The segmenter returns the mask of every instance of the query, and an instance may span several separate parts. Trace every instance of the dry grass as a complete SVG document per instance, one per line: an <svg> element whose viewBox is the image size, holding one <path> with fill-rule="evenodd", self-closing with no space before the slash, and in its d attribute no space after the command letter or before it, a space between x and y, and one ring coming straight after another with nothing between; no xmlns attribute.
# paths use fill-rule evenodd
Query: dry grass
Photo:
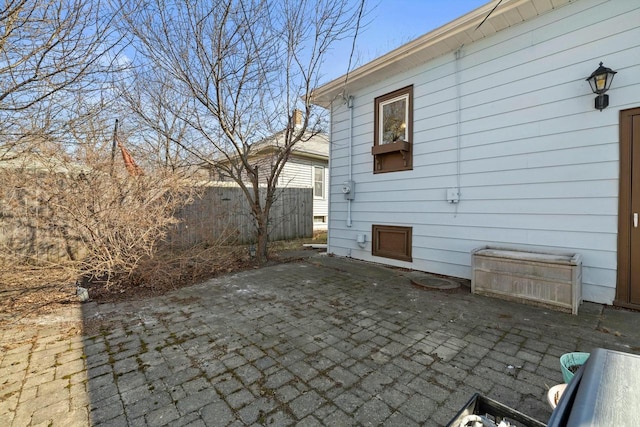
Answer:
<svg viewBox="0 0 640 427"><path fill-rule="evenodd" d="M52 265L44 267L18 265L13 267L0 269L0 325L6 322L15 322L27 316L37 314L46 314L52 312L62 304L76 303L74 280L71 270L62 265Z"/></svg>
<svg viewBox="0 0 640 427"><path fill-rule="evenodd" d="M327 244L327 231L325 230L323 231L315 231L312 238L307 238L284 241L271 242L269 245L269 250L276 253L282 251L292 250L301 248L303 244Z"/></svg>

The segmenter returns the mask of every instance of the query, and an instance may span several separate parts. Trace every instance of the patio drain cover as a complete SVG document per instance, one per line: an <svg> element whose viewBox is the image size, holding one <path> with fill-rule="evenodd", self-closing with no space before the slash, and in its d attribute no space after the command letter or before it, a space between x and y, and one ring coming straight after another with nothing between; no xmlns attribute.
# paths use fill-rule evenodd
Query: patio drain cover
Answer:
<svg viewBox="0 0 640 427"><path fill-rule="evenodd" d="M414 285L431 289L447 290L459 288L460 287L460 283L456 281L449 279L422 272L412 272L407 275L412 284Z"/></svg>

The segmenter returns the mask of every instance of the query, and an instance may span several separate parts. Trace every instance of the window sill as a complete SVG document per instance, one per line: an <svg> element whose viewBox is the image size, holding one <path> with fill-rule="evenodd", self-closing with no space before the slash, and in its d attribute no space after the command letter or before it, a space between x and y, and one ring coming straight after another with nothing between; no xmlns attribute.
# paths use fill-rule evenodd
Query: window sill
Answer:
<svg viewBox="0 0 640 427"><path fill-rule="evenodd" d="M405 141L399 141L380 145L374 145L371 150L373 155L376 155L401 151L410 152L410 144Z"/></svg>

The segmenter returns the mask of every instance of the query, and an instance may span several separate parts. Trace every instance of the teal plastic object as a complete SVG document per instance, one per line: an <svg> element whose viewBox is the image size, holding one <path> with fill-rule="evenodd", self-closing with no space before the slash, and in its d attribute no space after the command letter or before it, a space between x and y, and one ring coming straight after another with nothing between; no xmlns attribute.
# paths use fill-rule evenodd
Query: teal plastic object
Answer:
<svg viewBox="0 0 640 427"><path fill-rule="evenodd" d="M580 352L573 352L564 354L560 358L560 362L562 374L564 382L568 384L574 376L574 372L573 372L568 368L577 366L578 367L582 365L586 362L590 355L590 353Z"/></svg>

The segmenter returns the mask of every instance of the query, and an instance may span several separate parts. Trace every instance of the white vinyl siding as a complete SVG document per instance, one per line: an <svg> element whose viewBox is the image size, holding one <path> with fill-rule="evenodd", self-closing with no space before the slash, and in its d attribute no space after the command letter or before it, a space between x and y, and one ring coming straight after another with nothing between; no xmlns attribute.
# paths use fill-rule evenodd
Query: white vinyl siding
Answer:
<svg viewBox="0 0 640 427"><path fill-rule="evenodd" d="M317 165L323 169L324 177L324 182L328 183L328 161L312 160L304 158L295 157L291 157L285 165L279 179L279 185L283 187L310 188L314 188L314 169ZM328 201L326 197L322 198L314 198L313 213L314 217L319 216L328 216Z"/></svg>
<svg viewBox="0 0 640 427"><path fill-rule="evenodd" d="M297 159L291 158L285 165L280 176L280 186L286 187L305 188L312 188L312 162L305 159Z"/></svg>
<svg viewBox="0 0 640 427"><path fill-rule="evenodd" d="M459 155L457 149L455 54L451 53L376 84L353 95L353 176L357 191L351 206L352 227L347 227L347 204L341 192L341 183L348 180L349 109L338 100L333 104L332 122L329 253L460 277L470 278L470 250L487 244L581 253L583 257L583 298L588 301L611 303L615 297L619 150L619 110L640 106L640 3L633 1L580 0L463 48L458 65L461 97ZM372 174L373 117L374 97L414 84L413 170L379 175ZM363 250L355 243L358 232L370 236L372 223L413 227L413 263L371 257L370 243ZM601 62L618 72L612 83L609 107L601 112L593 108L593 95L585 79ZM458 156L461 201L458 205L446 203L446 189L457 185Z"/></svg>

